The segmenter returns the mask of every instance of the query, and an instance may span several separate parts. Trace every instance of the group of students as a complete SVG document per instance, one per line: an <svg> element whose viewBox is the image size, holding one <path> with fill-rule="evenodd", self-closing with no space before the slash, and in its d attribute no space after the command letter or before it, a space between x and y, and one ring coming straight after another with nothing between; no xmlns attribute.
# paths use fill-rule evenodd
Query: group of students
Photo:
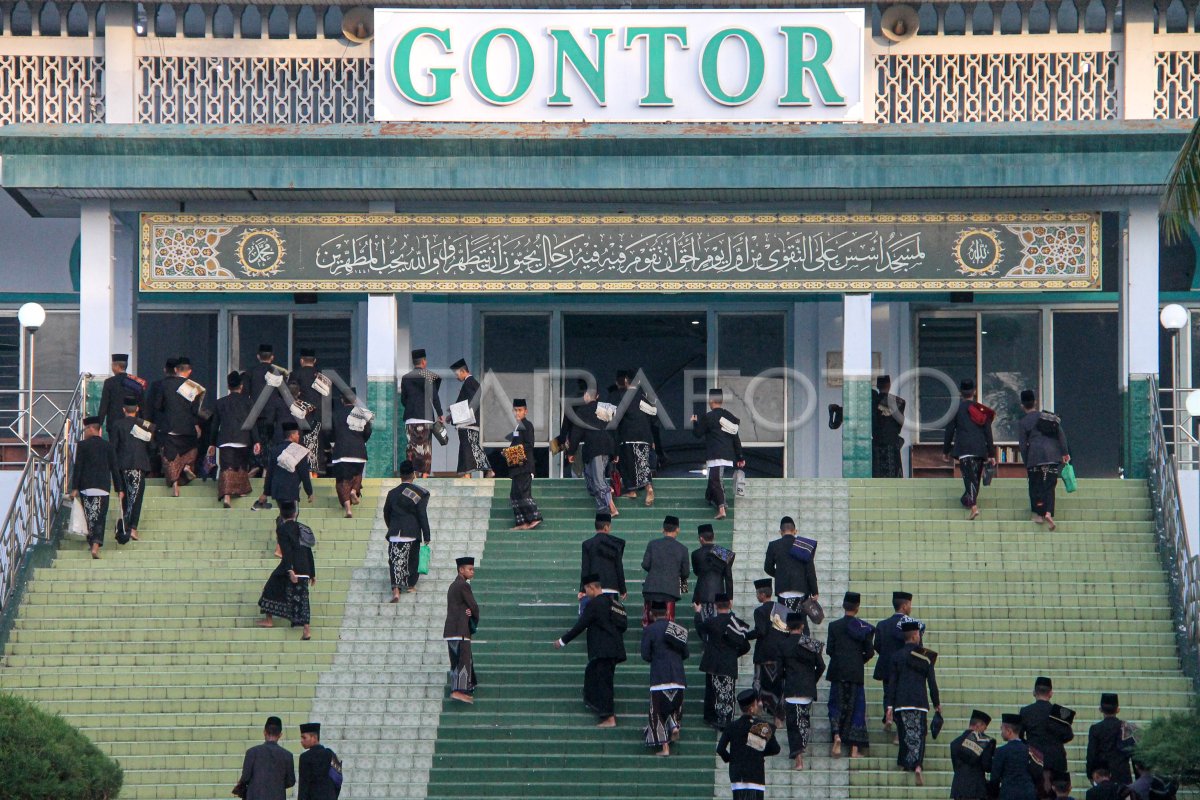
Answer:
<svg viewBox="0 0 1200 800"><path fill-rule="evenodd" d="M321 743L321 724L311 722L299 726L302 753L299 758L299 773L297 777L292 753L279 744L283 734L283 724L278 716L269 716L263 728L264 742L248 749L245 754L240 777L231 794L244 800L285 800L287 789L297 786L296 800L336 800L340 794L343 780L341 762L336 753Z"/></svg>

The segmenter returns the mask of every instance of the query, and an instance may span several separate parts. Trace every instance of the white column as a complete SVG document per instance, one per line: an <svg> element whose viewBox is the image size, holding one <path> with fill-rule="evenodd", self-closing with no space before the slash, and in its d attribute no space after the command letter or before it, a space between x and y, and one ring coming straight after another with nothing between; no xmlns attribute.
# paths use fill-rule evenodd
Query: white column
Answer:
<svg viewBox="0 0 1200 800"><path fill-rule="evenodd" d="M1126 222L1119 294L1123 334L1122 346L1123 358L1122 385L1127 387L1130 376L1157 375L1159 367L1159 237L1158 202L1156 198L1131 198Z"/></svg>
<svg viewBox="0 0 1200 800"><path fill-rule="evenodd" d="M108 3L105 7L105 32L103 37L105 66L105 123L132 123L136 121L137 92L137 68L135 54L137 38L134 26L134 5L130 3Z"/></svg>
<svg viewBox="0 0 1200 800"><path fill-rule="evenodd" d="M1152 119L1154 115L1155 92L1157 80L1155 64L1154 27L1154 0L1133 0L1124 4L1124 23L1123 46L1120 58L1121 78L1121 88L1120 95L1123 119Z"/></svg>
<svg viewBox="0 0 1200 800"><path fill-rule="evenodd" d="M133 216L132 226L128 224L129 220L128 216L114 223L114 250L115 258L113 274L114 306L113 352L129 352L131 360L128 366L130 371L138 375L143 368L137 364L137 307L139 276L137 266L136 249L137 217ZM148 373L151 369L143 369Z"/></svg>
<svg viewBox="0 0 1200 800"><path fill-rule="evenodd" d="M397 296L389 295L370 295L367 301L366 346L367 380L395 380L397 373L398 334L397 325Z"/></svg>
<svg viewBox="0 0 1200 800"><path fill-rule="evenodd" d="M111 353L115 350L129 350L132 342L130 337L118 338L116 277L114 273L114 220L107 200L83 200L81 210L80 307L80 330L79 371L101 376L109 374L111 370Z"/></svg>
<svg viewBox="0 0 1200 800"><path fill-rule="evenodd" d="M872 294L844 294L843 306L843 379L858 378L870 379L872 372Z"/></svg>

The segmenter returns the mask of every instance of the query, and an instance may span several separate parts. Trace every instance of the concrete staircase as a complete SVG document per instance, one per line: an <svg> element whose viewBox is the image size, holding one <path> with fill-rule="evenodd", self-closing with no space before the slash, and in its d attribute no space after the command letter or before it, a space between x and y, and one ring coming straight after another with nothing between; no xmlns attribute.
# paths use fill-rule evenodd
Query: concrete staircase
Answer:
<svg viewBox="0 0 1200 800"><path fill-rule="evenodd" d="M929 625L925 644L941 654L937 664L946 730L928 749L925 788L913 787L913 777L895 767L896 749L880 730L882 696L878 684L868 681L868 707L873 739L870 757L852 762L850 798L930 800L947 797L951 776L947 746L965 727L972 707L985 710L995 718L991 733L999 736L999 715L1029 703L1035 677L1044 674L1055 680L1055 701L1078 711L1068 755L1076 787L1088 785L1083 774L1088 727L1100 718L1097 708L1102 691L1120 692L1124 718L1141 724L1167 712L1186 709L1193 699L1191 685L1179 670L1165 578L1156 556L1150 501L1143 482L1086 479L1071 496L1059 488L1056 532L1030 522L1025 481L998 480L981 492L982 517L970 523L958 502L962 484L952 480L851 481L851 538L850 587L863 594L863 616L873 622L891 615L890 592L900 588L915 594L913 614Z"/></svg>

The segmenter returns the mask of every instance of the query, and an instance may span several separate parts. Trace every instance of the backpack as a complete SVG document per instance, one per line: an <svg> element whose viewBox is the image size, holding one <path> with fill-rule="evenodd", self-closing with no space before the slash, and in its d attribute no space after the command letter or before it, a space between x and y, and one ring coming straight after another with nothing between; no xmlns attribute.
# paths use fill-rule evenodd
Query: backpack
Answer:
<svg viewBox="0 0 1200 800"><path fill-rule="evenodd" d="M1047 411L1040 411L1035 426L1036 430L1043 435L1052 438L1057 438L1060 427L1060 418L1056 415Z"/></svg>
<svg viewBox="0 0 1200 800"><path fill-rule="evenodd" d="M342 788L343 780L342 763L336 754L331 751L331 761L328 776L334 786L336 795L339 796Z"/></svg>
<svg viewBox="0 0 1200 800"><path fill-rule="evenodd" d="M973 423L981 427L985 426L991 423L996 415L995 411L982 403L972 402L968 407L969 416Z"/></svg>

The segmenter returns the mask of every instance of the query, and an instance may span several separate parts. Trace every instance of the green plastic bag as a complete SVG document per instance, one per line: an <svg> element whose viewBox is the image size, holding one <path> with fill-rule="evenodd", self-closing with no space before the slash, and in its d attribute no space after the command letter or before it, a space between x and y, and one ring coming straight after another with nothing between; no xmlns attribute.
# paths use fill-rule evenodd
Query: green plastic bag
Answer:
<svg viewBox="0 0 1200 800"><path fill-rule="evenodd" d="M417 573L421 575L426 575L429 573L431 554L431 550L429 545L421 545L419 549ZM1072 486L1074 485L1072 479Z"/></svg>
<svg viewBox="0 0 1200 800"><path fill-rule="evenodd" d="M1074 469L1072 463L1068 463L1063 466L1061 473L1061 478L1065 489L1067 493L1072 493L1076 491L1077 487L1077 482Z"/></svg>

